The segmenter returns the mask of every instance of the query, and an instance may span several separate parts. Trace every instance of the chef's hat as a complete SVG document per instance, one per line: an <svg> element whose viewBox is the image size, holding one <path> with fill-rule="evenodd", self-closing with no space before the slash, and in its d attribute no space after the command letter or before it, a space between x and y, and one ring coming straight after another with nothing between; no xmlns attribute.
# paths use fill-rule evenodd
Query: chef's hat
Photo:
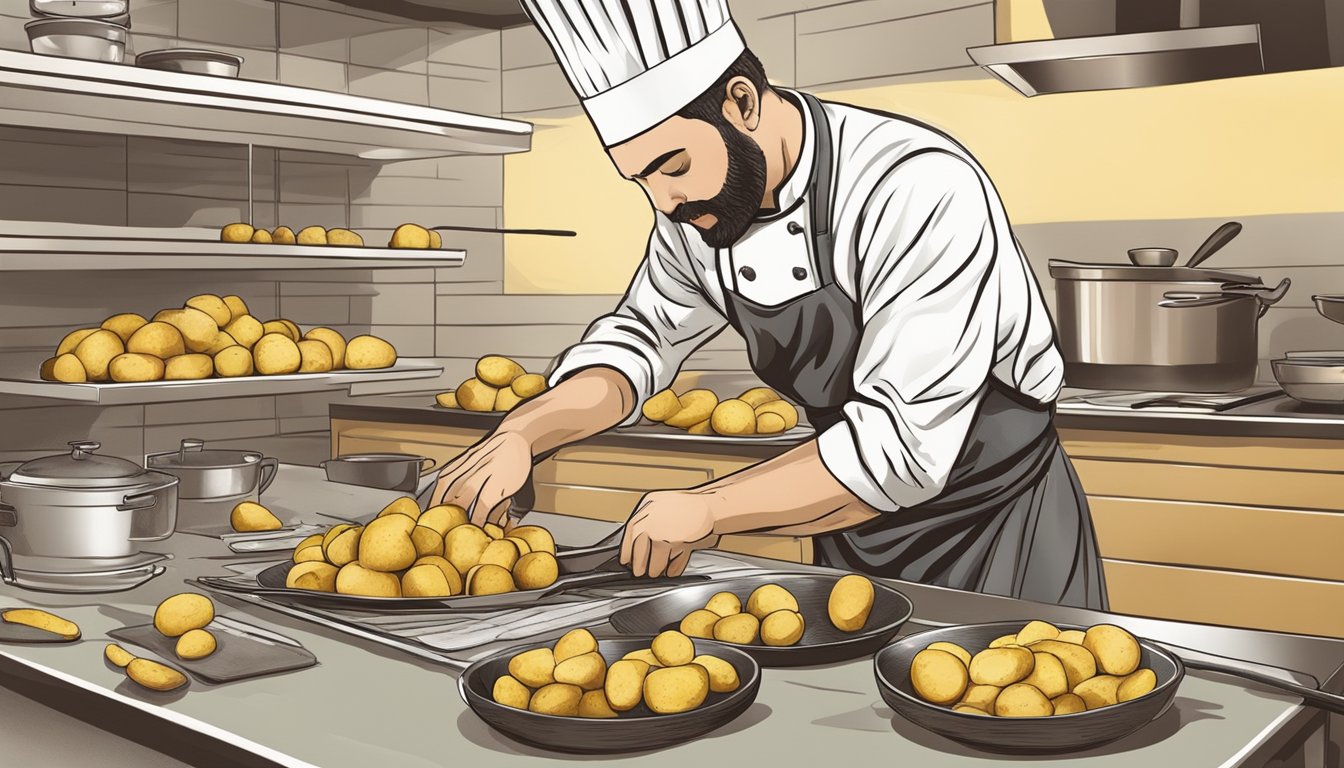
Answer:
<svg viewBox="0 0 1344 768"><path fill-rule="evenodd" d="M677 113L715 83L747 48L730 15L726 0L522 0L523 6L548 41L605 145L612 146L634 137Z"/></svg>

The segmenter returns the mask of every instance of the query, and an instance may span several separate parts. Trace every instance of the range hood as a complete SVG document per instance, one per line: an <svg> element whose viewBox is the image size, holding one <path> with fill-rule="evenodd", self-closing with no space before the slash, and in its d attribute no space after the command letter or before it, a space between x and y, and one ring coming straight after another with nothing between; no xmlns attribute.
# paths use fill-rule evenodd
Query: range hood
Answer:
<svg viewBox="0 0 1344 768"><path fill-rule="evenodd" d="M1020 42L967 48L972 61L1024 95L1148 87L1261 74L1265 73L1258 25L1253 24Z"/></svg>

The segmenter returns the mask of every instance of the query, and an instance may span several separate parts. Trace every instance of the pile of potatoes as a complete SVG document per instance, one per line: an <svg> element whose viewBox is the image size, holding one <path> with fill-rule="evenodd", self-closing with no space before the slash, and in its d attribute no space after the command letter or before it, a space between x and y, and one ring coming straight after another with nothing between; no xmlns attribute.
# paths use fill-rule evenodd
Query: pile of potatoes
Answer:
<svg viewBox="0 0 1344 768"><path fill-rule="evenodd" d="M354 247L363 247L365 243L361 235L349 229L339 228L326 229L320 226L310 226L296 232L288 226L280 226L271 231L245 223L233 223L221 228L221 241L229 243L246 243ZM441 235L437 232L415 224L402 224L394 232L387 247L402 249L441 249L443 244Z"/></svg>
<svg viewBox="0 0 1344 768"><path fill-rule="evenodd" d="M697 655L692 638L675 631L663 632L652 641L650 648L633 651L608 666L593 635L587 629L576 629L562 636L553 647L542 647L517 654L508 663L509 674L499 677L493 685L492 698L501 705L547 715L588 718L615 718L644 704L655 714L674 714L693 710L703 705L710 693L730 693L742 685L735 667L727 661L711 655Z"/></svg>
<svg viewBox="0 0 1344 768"><path fill-rule="evenodd" d="M252 316L241 297L203 294L189 298L181 308L161 310L150 320L136 313L121 313L108 318L99 327L74 330L61 339L54 356L41 364L40 375L43 380L71 383L92 382L146 382L304 373L324 373L344 368L356 370L388 368L396 363L397 352L389 342L366 334L347 341L338 331L321 327L302 332L299 326L285 318L262 322Z"/></svg>
<svg viewBox="0 0 1344 768"><path fill-rule="evenodd" d="M795 596L785 588L776 584L765 584L752 591L744 608L739 596L727 591L715 593L702 608L685 615L679 626L680 631L688 636L744 645L759 643L774 647L791 647L801 641L806 624ZM828 617L834 627L845 632L856 632L865 627L874 602L874 588L870 580L857 574L851 574L837 580L828 599Z"/></svg>
<svg viewBox="0 0 1344 768"><path fill-rule="evenodd" d="M166 637L177 638L175 653L182 660L201 660L217 651L217 640L207 627L215 617L214 605L208 597L195 593L180 593L167 598L157 606L153 622L156 629ZM111 643L105 646L104 655L107 661L125 670L130 679L143 687L157 691L170 691L187 684L187 678L176 669L149 659L138 658L117 644Z"/></svg>
<svg viewBox="0 0 1344 768"><path fill-rule="evenodd" d="M341 524L302 540L294 551L286 583L288 588L373 597L450 597L460 595L489 595L546 588L559 579L554 539L546 529L536 526L520 526L507 531L492 523L480 528L468 522L467 512L456 505L439 505L421 512L414 499L405 496L391 503L365 526Z"/></svg>
<svg viewBox="0 0 1344 768"><path fill-rule="evenodd" d="M507 357L492 355L478 359L475 369L476 376L463 382L456 390L442 393L436 396L436 402L440 407L453 408L484 412L508 412L523 402L547 390L547 382L544 376L528 372L518 363Z"/></svg>
<svg viewBox="0 0 1344 768"><path fill-rule="evenodd" d="M762 387L748 390L736 398L720 401L715 393L706 389L693 389L678 395L669 389L659 392L645 402L642 409L643 416L652 421L683 429L694 435L722 435L735 436L780 434L797 426L799 417L796 407L784 400L772 389Z"/></svg>
<svg viewBox="0 0 1344 768"><path fill-rule="evenodd" d="M1135 637L1121 627L1107 624L1095 625L1085 631L1071 630L1062 631L1045 621L1032 621L1016 634L999 637L976 654L953 643L935 642L914 656L909 674L916 694L930 703L951 706L954 711L977 715L1007 717L1037 717L1072 714L1115 705L1146 695L1156 688L1156 674L1149 668L1140 668L1141 648Z"/></svg>

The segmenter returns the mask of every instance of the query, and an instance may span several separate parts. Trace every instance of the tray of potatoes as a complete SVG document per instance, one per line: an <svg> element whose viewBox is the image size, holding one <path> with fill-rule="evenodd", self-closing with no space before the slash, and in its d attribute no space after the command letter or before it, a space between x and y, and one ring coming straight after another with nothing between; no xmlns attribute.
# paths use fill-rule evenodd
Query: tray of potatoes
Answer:
<svg viewBox="0 0 1344 768"><path fill-rule="evenodd" d="M644 751L677 745L702 736L727 724L752 706L760 686L760 667L749 655L737 649L707 644L675 631L663 632L655 637L596 639L587 629L576 629L565 634L555 644L509 650L473 663L459 679L460 694L474 712L494 728L516 740L549 750L593 754Z"/></svg>
<svg viewBox="0 0 1344 768"><path fill-rule="evenodd" d="M909 635L881 650L875 658L875 674L882 697L903 718L942 735L989 751L1038 753L1086 749L1134 732L1166 711L1185 672L1176 655L1113 624L1100 624L1089 627L1059 626L1037 620L947 627Z"/></svg>
<svg viewBox="0 0 1344 768"><path fill-rule="evenodd" d="M691 389L679 394L670 389L656 393L642 405L642 414L647 420L685 431L690 436L715 436L775 438L797 429L799 421L799 410L773 390L765 387L758 387L746 391L734 398L720 400L716 393L708 389Z"/></svg>

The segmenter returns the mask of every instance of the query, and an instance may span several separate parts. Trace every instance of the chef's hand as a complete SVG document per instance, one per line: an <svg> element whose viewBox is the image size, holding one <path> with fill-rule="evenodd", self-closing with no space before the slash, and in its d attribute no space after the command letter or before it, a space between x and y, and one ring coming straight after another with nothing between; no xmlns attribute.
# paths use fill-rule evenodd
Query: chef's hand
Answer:
<svg viewBox="0 0 1344 768"><path fill-rule="evenodd" d="M512 497L527 483L533 460L532 445L522 436L514 432L502 431L493 434L484 441L469 449L444 467L431 498L432 504L454 504L471 512L471 522L479 526L489 522L498 523L507 514Z"/></svg>
<svg viewBox="0 0 1344 768"><path fill-rule="evenodd" d="M681 575L694 551L714 547L720 538L714 531L713 497L708 493L693 491L662 491L650 493L643 498L627 522L621 547L620 562L629 566L635 576L659 577L665 575L674 577Z"/></svg>

